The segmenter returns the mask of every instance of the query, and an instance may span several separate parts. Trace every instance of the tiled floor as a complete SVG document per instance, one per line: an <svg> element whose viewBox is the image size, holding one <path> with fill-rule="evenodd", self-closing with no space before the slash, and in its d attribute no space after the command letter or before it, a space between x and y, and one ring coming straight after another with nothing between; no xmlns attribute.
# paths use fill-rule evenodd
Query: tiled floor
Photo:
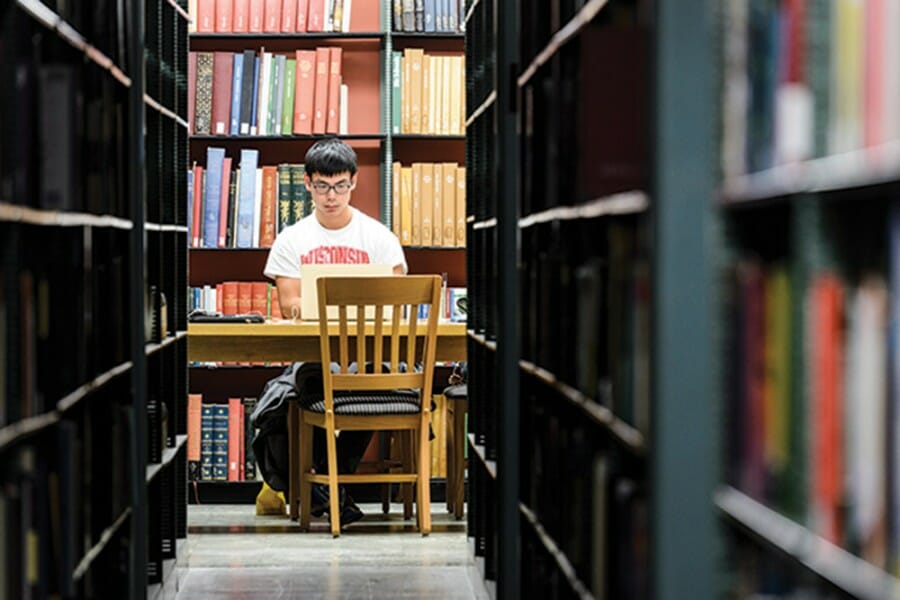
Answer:
<svg viewBox="0 0 900 600"><path fill-rule="evenodd" d="M325 518L314 519L314 531L301 533L295 522L279 517L256 517L253 505L190 505L188 514L187 569L180 573L178 600L211 599L266 599L347 598L484 599L488 597L470 557L465 532L465 521L456 521L444 511L442 504L433 506L433 532L425 538L414 529L414 520L403 521L401 505L393 505L392 514L384 517L378 505L362 505L367 517L347 528L338 539L331 538Z"/></svg>

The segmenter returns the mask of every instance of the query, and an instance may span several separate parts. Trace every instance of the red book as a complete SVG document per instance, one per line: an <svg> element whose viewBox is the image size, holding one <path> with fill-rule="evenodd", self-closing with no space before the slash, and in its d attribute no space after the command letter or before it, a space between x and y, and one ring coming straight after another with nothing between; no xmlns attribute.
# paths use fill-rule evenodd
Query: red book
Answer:
<svg viewBox="0 0 900 600"><path fill-rule="evenodd" d="M296 59L295 96L293 126L293 133L298 134L312 134L315 81L314 74L316 59L316 52L312 50L296 50Z"/></svg>
<svg viewBox="0 0 900 600"><path fill-rule="evenodd" d="M281 31L284 33L294 33L296 27L295 20L296 22L297 0L282 0L281 17Z"/></svg>
<svg viewBox="0 0 900 600"><path fill-rule="evenodd" d="M295 21L296 21L296 32L307 32L308 0L297 0L297 9Z"/></svg>
<svg viewBox="0 0 900 600"><path fill-rule="evenodd" d="M199 462L201 459L201 424L202 402L202 394L192 393L188 395L187 437L187 460Z"/></svg>
<svg viewBox="0 0 900 600"><path fill-rule="evenodd" d="M223 161L222 178L220 200L220 206L219 225L217 245L222 248L226 247L226 241L227 225L229 210L229 194L232 157L225 157Z"/></svg>
<svg viewBox="0 0 900 600"><path fill-rule="evenodd" d="M216 23L215 19L216 3L217 0L197 0L197 33L214 33Z"/></svg>
<svg viewBox="0 0 900 600"><path fill-rule="evenodd" d="M813 514L817 515L817 533L832 543L839 543L841 538L840 526L843 498L843 441L842 420L844 379L843 374L843 286L835 275L824 274L812 282L810 293L812 352L812 370L810 381L812 395L810 399L813 458L812 487Z"/></svg>
<svg viewBox="0 0 900 600"><path fill-rule="evenodd" d="M306 25L306 32L320 32L324 31L325 11L325 0L308 0L308 9Z"/></svg>
<svg viewBox="0 0 900 600"><path fill-rule="evenodd" d="M232 31L235 33L245 33L249 31L250 9L250 0L234 0L233 14Z"/></svg>
<svg viewBox="0 0 900 600"><path fill-rule="evenodd" d="M238 310L239 314L249 314L252 310L252 287L251 282L246 282L242 281L238 283Z"/></svg>
<svg viewBox="0 0 900 600"><path fill-rule="evenodd" d="M277 286L269 284L268 287L268 292L270 301L269 303L270 307L269 316L270 320L280 320L283 318L281 312Z"/></svg>
<svg viewBox="0 0 900 600"><path fill-rule="evenodd" d="M264 0L249 0L249 20L248 31L254 33L259 33L263 31L264 13Z"/></svg>
<svg viewBox="0 0 900 600"><path fill-rule="evenodd" d="M243 438L240 420L240 416L243 412L243 408L241 403L241 399L236 397L230 397L228 400L228 481L239 481L240 448Z"/></svg>
<svg viewBox="0 0 900 600"><path fill-rule="evenodd" d="M240 440L238 452L238 477L240 481L244 481L246 479L245 474L245 446L246 442L245 435L245 412L243 404L241 402L241 409L239 413L239 424Z"/></svg>
<svg viewBox="0 0 900 600"><path fill-rule="evenodd" d="M236 281L226 281L222 283L223 289L223 305L222 313L225 315L234 315L239 314L238 297L239 297L238 282Z"/></svg>
<svg viewBox="0 0 900 600"><path fill-rule="evenodd" d="M216 312L223 313L224 295L223 283L216 283L215 288Z"/></svg>
<svg viewBox="0 0 900 600"><path fill-rule="evenodd" d="M281 31L281 14L282 0L265 0L264 5L264 18L263 31L269 33L277 33Z"/></svg>
<svg viewBox="0 0 900 600"><path fill-rule="evenodd" d="M194 122L194 117L196 101L196 85L197 63L197 52L189 51L188 70L188 79L187 116L189 127L189 134L195 133Z"/></svg>
<svg viewBox="0 0 900 600"><path fill-rule="evenodd" d="M232 30L232 22L233 16L234 0L216 0L215 27L216 32L225 33L230 33Z"/></svg>
<svg viewBox="0 0 900 600"><path fill-rule="evenodd" d="M312 134L324 134L326 130L328 103L329 69L330 65L330 52L328 47L316 47L315 80L313 110L313 117Z"/></svg>
<svg viewBox="0 0 900 600"><path fill-rule="evenodd" d="M268 283L264 281L259 282L251 282L251 312L255 314L266 315L267 311L268 297Z"/></svg>
<svg viewBox="0 0 900 600"><path fill-rule="evenodd" d="M213 75L212 114L211 133L215 135L228 135L230 128L230 115L232 100L231 94L233 67L233 53L224 51L214 51Z"/></svg>
<svg viewBox="0 0 900 600"><path fill-rule="evenodd" d="M260 236L259 247L271 247L274 241L276 233L277 207L277 184L278 178L276 165L267 165L262 167L262 188L260 222Z"/></svg>
<svg viewBox="0 0 900 600"><path fill-rule="evenodd" d="M194 165L193 170L193 195L192 216L191 247L200 247L200 234L202 225L203 205L203 196L204 184L203 180L204 172L204 168L198 165Z"/></svg>
<svg viewBox="0 0 900 600"><path fill-rule="evenodd" d="M342 49L339 47L331 47L329 53L330 59L329 80L326 126L326 133L339 133L339 120L340 108L339 104L342 75L341 63L342 61Z"/></svg>

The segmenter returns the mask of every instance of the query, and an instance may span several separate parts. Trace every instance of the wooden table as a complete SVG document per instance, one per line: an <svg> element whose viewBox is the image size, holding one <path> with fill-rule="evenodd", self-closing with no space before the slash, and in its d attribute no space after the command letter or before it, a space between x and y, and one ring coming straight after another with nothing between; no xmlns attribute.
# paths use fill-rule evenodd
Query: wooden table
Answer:
<svg viewBox="0 0 900 600"><path fill-rule="evenodd" d="M318 323L312 322L277 321L259 324L239 323L188 323L188 361L234 361L241 362L264 361L320 361ZM462 323L439 323L436 356L437 361L466 361L466 325ZM374 334L374 326L367 325L368 333ZM350 334L355 333L355 327L350 327Z"/></svg>

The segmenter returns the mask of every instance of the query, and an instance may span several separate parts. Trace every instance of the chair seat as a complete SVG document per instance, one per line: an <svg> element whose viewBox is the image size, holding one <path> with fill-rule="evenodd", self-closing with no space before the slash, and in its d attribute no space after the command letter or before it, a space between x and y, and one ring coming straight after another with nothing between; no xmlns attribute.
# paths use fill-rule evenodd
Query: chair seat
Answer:
<svg viewBox="0 0 900 600"><path fill-rule="evenodd" d="M336 392L335 397L335 414L352 415L416 414L420 412L419 398L417 393L410 391L394 391L384 392L377 391L373 392ZM325 412L325 403L323 395L315 394L304 398L303 406L304 410L321 414Z"/></svg>
<svg viewBox="0 0 900 600"><path fill-rule="evenodd" d="M467 399L467 384L464 383L460 384L456 384L448 386L442 391L445 397L452 400L459 399Z"/></svg>

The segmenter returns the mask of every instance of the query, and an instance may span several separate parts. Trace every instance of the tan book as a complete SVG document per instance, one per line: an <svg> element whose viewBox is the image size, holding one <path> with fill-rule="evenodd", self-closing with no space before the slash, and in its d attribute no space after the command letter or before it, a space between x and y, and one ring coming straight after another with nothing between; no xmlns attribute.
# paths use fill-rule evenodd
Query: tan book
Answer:
<svg viewBox="0 0 900 600"><path fill-rule="evenodd" d="M422 99L422 70L423 66L424 50L420 48L407 48L411 62L410 67L410 106L409 110L410 116L410 133L416 134L421 133Z"/></svg>
<svg viewBox="0 0 900 600"><path fill-rule="evenodd" d="M442 122L443 106L446 101L446 89L444 86L444 81L443 74L445 66L445 56L435 57L432 65L434 72L434 78L435 100L433 107L433 117L432 130L434 135L441 135L442 131Z"/></svg>
<svg viewBox="0 0 900 600"><path fill-rule="evenodd" d="M441 185L442 177L442 163L433 163L433 224L432 245L436 247L443 246L442 223L439 216L443 214L442 209L443 186Z"/></svg>
<svg viewBox="0 0 900 600"><path fill-rule="evenodd" d="M412 218L411 209L412 183L412 167L401 167L401 193L400 197L401 217L401 244L407 247L411 242L411 222Z"/></svg>
<svg viewBox="0 0 900 600"><path fill-rule="evenodd" d="M449 129L448 133L452 135L462 135L462 129L460 119L460 105L462 101L462 56L453 56L449 58L451 69L450 77L449 110Z"/></svg>
<svg viewBox="0 0 900 600"><path fill-rule="evenodd" d="M456 171L458 167L457 163L443 163L442 198L442 225L443 229L442 238L443 245L451 247L456 245Z"/></svg>
<svg viewBox="0 0 900 600"><path fill-rule="evenodd" d="M457 168L456 179L456 245L459 247L465 247L466 243L466 168L463 166Z"/></svg>
<svg viewBox="0 0 900 600"><path fill-rule="evenodd" d="M465 56L463 54L460 58L460 72L459 76L460 82L460 97L458 109L459 113L460 125L458 133L460 135L465 135L466 121L466 102L465 98L466 94Z"/></svg>
<svg viewBox="0 0 900 600"><path fill-rule="evenodd" d="M442 56L441 59L441 123L441 135L450 135L450 97L451 87L450 83L453 67L450 60L453 57L447 56Z"/></svg>
<svg viewBox="0 0 900 600"><path fill-rule="evenodd" d="M259 247L270 247L274 241L276 234L277 213L278 209L277 186L278 178L276 165L267 165L262 167L263 185L261 204L260 227L260 237Z"/></svg>
<svg viewBox="0 0 900 600"><path fill-rule="evenodd" d="M413 163L411 167L412 169L412 185L411 232L411 246L421 246L422 242L421 225L422 227L421 210L421 191L422 163Z"/></svg>
<svg viewBox="0 0 900 600"><path fill-rule="evenodd" d="M429 127L429 119L431 111L431 107L429 100L430 82L429 82L431 55L423 54L422 71L422 95L421 118L421 124L420 133L427 134L432 133Z"/></svg>
<svg viewBox="0 0 900 600"><path fill-rule="evenodd" d="M400 171L401 167L401 162L394 162L392 165L392 230L398 239L402 239L400 221L400 197L401 175Z"/></svg>
<svg viewBox="0 0 900 600"><path fill-rule="evenodd" d="M410 133L410 98L411 62L407 50L405 50L401 59L402 70L401 89L401 133L406 134Z"/></svg>
<svg viewBox="0 0 900 600"><path fill-rule="evenodd" d="M340 99L340 89L342 81L342 47L330 47L330 67L328 79L328 97L326 123L326 127L325 132L335 134L339 132Z"/></svg>
<svg viewBox="0 0 900 600"><path fill-rule="evenodd" d="M421 194L420 201L422 225L421 233L422 237L422 246L429 247L433 246L433 191L434 187L433 174L433 163L422 163L422 170Z"/></svg>

